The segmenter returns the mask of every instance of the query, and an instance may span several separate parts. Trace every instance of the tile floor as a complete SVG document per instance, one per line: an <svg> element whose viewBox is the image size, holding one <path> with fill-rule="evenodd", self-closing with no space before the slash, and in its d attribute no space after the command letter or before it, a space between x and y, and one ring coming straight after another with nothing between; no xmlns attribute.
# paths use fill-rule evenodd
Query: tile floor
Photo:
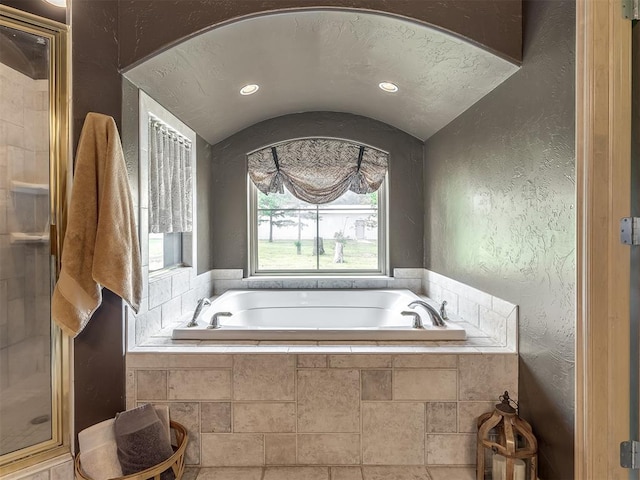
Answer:
<svg viewBox="0 0 640 480"><path fill-rule="evenodd" d="M182 480L475 480L475 469L464 467L434 467L412 466L316 467L296 467L237 467L215 468L187 468Z"/></svg>

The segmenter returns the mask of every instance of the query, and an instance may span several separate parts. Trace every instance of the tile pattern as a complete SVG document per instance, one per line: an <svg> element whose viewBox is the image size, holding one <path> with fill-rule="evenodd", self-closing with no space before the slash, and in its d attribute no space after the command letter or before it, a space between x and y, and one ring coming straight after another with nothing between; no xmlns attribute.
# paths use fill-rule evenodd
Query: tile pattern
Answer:
<svg viewBox="0 0 640 480"><path fill-rule="evenodd" d="M474 480L476 477L474 468L466 467L430 467L402 466L358 467L333 466L329 467L234 467L187 469L183 480L319 480Z"/></svg>
<svg viewBox="0 0 640 480"><path fill-rule="evenodd" d="M49 217L49 196L45 194L33 194L14 190L13 181L49 185L48 81L32 79L4 64L0 64L0 89L3 93L0 103L0 249L2 256L0 267L0 387L1 397L0 428L2 435L0 443L0 455L47 440L50 436L51 422L33 426L31 419L51 412L50 401L46 401L50 385L46 377L49 363L50 311L50 254L48 242L24 244L11 242L11 232L39 234L48 233Z"/></svg>
<svg viewBox="0 0 640 480"><path fill-rule="evenodd" d="M424 466L461 467L475 464L475 420L479 414L489 411L506 388L517 399L517 354L439 354L350 354L230 353L193 354L171 353L171 348L165 352L128 353L127 358L127 404L134 405L147 402L169 405L173 416L187 427L191 441L186 463L206 469L216 467L229 467L202 478L227 478L240 467L242 472L258 471L270 475L281 474L284 480L294 469L261 470L265 467L307 466L309 478L330 474L345 480L363 475L362 479L404 478L389 476L399 468L414 465L416 469L403 470L405 478L421 478L415 472L426 475ZM372 467L360 471L355 466Z"/></svg>
<svg viewBox="0 0 640 480"><path fill-rule="evenodd" d="M447 301L447 311L455 315L474 326L491 337L496 342L512 351L517 351L518 306L514 304L434 272L425 269L423 272L422 283L423 292L434 301L440 303L445 300Z"/></svg>

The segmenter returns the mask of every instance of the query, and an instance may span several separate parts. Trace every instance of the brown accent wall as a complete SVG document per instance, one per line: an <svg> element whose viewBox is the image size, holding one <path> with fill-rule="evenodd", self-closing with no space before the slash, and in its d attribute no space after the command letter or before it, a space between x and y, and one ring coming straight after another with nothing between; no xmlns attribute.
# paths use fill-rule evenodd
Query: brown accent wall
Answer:
<svg viewBox="0 0 640 480"><path fill-rule="evenodd" d="M121 78L118 69L117 14L117 0L73 0L72 49L73 89L73 149L74 155L86 113L93 111L113 116L120 129L122 102ZM98 309L86 328L74 341L74 398L75 432L108 418L125 409L125 395L124 328L122 300L105 289L102 307Z"/></svg>
<svg viewBox="0 0 640 480"><path fill-rule="evenodd" d="M575 3L571 1L524 1L524 57L522 69L428 141L425 148L425 267L520 305L519 346L520 350L519 385L521 415L531 422L540 443L540 479L573 479L575 296L576 191L575 186Z"/></svg>
<svg viewBox="0 0 640 480"><path fill-rule="evenodd" d="M419 0L331 0L318 1L298 0L148 0L120 0L120 64L123 69L132 66L146 57L204 29L239 17L271 11L305 8L342 8L365 9L393 14L428 23L468 39L509 60L519 63L522 58L522 33L521 0L445 0L441 1Z"/></svg>
<svg viewBox="0 0 640 480"><path fill-rule="evenodd" d="M212 165L209 185L197 191L209 196L210 214L208 220L199 216L198 229L204 229L203 221L213 226L208 239L199 234L199 245L209 245L209 262L207 270L213 268L244 268L247 274L247 173L246 154L261 147L289 139L309 137L329 137L349 139L376 147L389 153L389 247L391 268L414 267L421 268L423 263L423 228L422 141L386 124L361 116L331 112L310 112L283 116L261 122L234 135L212 147Z"/></svg>

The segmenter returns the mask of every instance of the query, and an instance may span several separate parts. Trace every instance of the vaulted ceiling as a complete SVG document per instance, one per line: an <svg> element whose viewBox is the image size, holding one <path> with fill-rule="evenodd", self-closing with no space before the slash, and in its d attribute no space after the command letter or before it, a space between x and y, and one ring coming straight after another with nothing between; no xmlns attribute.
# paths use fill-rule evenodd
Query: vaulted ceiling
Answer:
<svg viewBox="0 0 640 480"><path fill-rule="evenodd" d="M429 26L397 17L367 12L332 10L304 10L257 16L210 29L157 54L126 72L125 76L184 122L210 143L214 144L243 129L263 120L292 113L315 111L333 111L363 115L394 126L422 140L427 139L517 71L517 66L465 40ZM254 95L242 96L239 91L245 84L258 84L260 88ZM380 82L393 82L400 89L395 93L384 92L378 86Z"/></svg>

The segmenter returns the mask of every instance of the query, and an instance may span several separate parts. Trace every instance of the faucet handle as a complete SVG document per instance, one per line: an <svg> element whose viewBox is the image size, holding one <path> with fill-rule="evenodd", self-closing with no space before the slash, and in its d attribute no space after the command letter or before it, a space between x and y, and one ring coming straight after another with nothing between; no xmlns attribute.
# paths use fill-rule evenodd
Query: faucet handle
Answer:
<svg viewBox="0 0 640 480"><path fill-rule="evenodd" d="M221 312L217 312L213 315L210 323L207 327L207 329L217 329L221 328L219 317L224 316L230 316L234 315L230 312L226 312L225 311Z"/></svg>
<svg viewBox="0 0 640 480"><path fill-rule="evenodd" d="M448 320L448 316L446 312L446 308L447 302L448 301L444 300L441 305L440 308L440 314L443 320Z"/></svg>
<svg viewBox="0 0 640 480"><path fill-rule="evenodd" d="M424 324L423 326L422 320L418 312L412 311L403 311L400 313L404 316L413 316L413 323L412 328L419 329L424 329Z"/></svg>

